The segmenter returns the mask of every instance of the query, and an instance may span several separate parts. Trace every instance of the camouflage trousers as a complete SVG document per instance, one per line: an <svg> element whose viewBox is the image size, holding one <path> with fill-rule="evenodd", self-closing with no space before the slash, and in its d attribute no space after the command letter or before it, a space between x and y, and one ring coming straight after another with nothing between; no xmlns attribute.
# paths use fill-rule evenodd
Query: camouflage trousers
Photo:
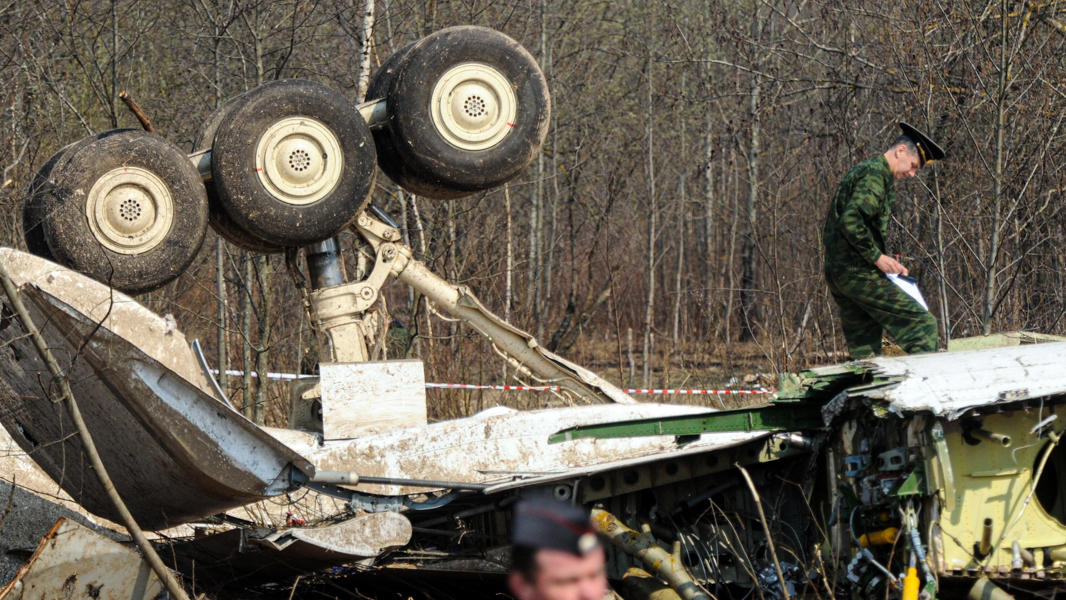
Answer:
<svg viewBox="0 0 1066 600"><path fill-rule="evenodd" d="M826 281L831 294L839 308L842 328L852 359L859 359L881 354L882 342L882 330L887 330L902 349L910 354L936 351L938 346L938 330L936 318L893 283L880 271L849 271L825 272Z"/></svg>

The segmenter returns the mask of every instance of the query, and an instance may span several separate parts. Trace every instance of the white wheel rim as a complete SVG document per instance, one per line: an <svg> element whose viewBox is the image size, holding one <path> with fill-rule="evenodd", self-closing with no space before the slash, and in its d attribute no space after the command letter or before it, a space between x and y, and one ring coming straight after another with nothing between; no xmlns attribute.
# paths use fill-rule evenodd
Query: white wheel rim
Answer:
<svg viewBox="0 0 1066 600"><path fill-rule="evenodd" d="M434 125L443 138L457 148L473 151L484 150L500 143L510 132L514 125L517 111L517 103L514 91L505 76L493 67L480 63L464 63L450 69L435 84L432 97L431 114Z"/></svg>
<svg viewBox="0 0 1066 600"><path fill-rule="evenodd" d="M119 167L108 172L96 181L89 192L86 204L86 215L91 230L97 240L105 247L120 254L137 255L153 249L163 241L173 226L175 204L169 188L165 182L151 171L138 167Z"/></svg>
<svg viewBox="0 0 1066 600"><path fill-rule="evenodd" d="M332 192L339 182L343 163L343 156L338 138L325 124L307 117L289 117L275 123L261 136L256 149L256 169L260 180L273 196L286 203L294 205L305 205L315 202Z"/></svg>

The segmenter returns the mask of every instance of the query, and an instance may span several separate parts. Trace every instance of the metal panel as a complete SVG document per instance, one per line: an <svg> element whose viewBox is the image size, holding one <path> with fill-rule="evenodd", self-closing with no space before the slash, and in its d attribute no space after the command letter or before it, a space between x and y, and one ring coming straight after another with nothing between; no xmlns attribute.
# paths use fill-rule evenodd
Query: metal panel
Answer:
<svg viewBox="0 0 1066 600"><path fill-rule="evenodd" d="M973 565L974 543L980 539L984 519L992 519L993 555L989 564L995 570L1011 568L1012 542L1018 540L1024 548L1046 548L1066 545L1066 525L1050 514L1055 507L1043 505L1041 494L1034 495L1023 512L1022 507L1032 488L1034 472L1039 457L1050 441L1031 435L1030 430L1041 419L1035 410L1006 412L984 416L982 426L990 430L1009 435L1016 441L1012 448L985 441L972 445L965 440L958 422L945 424L945 442L950 463L951 485L943 487L942 495L953 495L946 501L938 524L945 534L943 553L946 570L965 569ZM1053 482L1062 475L1051 462L1042 476L1042 482ZM1009 523L1009 534L1002 544L996 544ZM1060 486L1054 496L1062 494Z"/></svg>
<svg viewBox="0 0 1066 600"><path fill-rule="evenodd" d="M1066 394L1066 343L1056 342L1002 348L896 357L881 357L871 360L873 374L880 378L902 378L898 384L890 388L868 392L862 395L888 401L890 410L897 413L927 410L952 420L968 408Z"/></svg>
<svg viewBox="0 0 1066 600"><path fill-rule="evenodd" d="M443 480L464 482L504 484L528 479L557 475L612 465L648 462L682 454L706 452L765 436L763 432L744 432L705 434L680 448L673 435L610 439L587 438L555 444L548 444L548 437L561 429L581 425L706 413L707 407L653 404L635 405L601 405L519 412L498 407L466 419L441 422L343 442L327 442L321 450L305 455L321 469L356 472L364 476ZM422 489L365 484L358 487L363 491L392 494L426 492Z"/></svg>
<svg viewBox="0 0 1066 600"><path fill-rule="evenodd" d="M23 292L23 298L61 365L67 372L84 417L113 481L139 523L147 529L159 529L187 522L293 489L304 473L313 474L313 466L211 394L184 337L172 325L125 296L83 276L33 256L10 250L0 250L0 259ZM20 447L55 481L87 510L104 518L119 520L83 454L82 446L62 405L51 401L47 392L48 372L20 325L13 321L0 335L0 420Z"/></svg>
<svg viewBox="0 0 1066 600"><path fill-rule="evenodd" d="M950 352L1015 346L1031 344L1066 341L1066 337L1025 331L1013 331L948 340L948 351Z"/></svg>
<svg viewBox="0 0 1066 600"><path fill-rule="evenodd" d="M285 550L288 556L297 556L309 560L321 560L323 565L341 564L364 558L375 557L387 551L402 547L409 542L412 534L411 523L405 516L391 512L368 514L325 527L309 528L292 528L276 532L258 541L278 550Z"/></svg>
<svg viewBox="0 0 1066 600"><path fill-rule="evenodd" d="M352 363L320 363L322 394L323 432L325 440L347 439L375 433L382 433L408 427L427 425L426 395L424 367L421 360L397 360L391 361Z"/></svg>
<svg viewBox="0 0 1066 600"><path fill-rule="evenodd" d="M771 404L724 411L712 411L702 414L606 423L595 425L584 425L565 429L550 436L550 444L588 437L602 438L635 437L658 435L675 435L686 436L719 432L764 431L796 431L822 427L820 406L795 404L775 405Z"/></svg>
<svg viewBox="0 0 1066 600"><path fill-rule="evenodd" d="M9 584L0 593L0 600L12 600L46 598L109 600L145 600L157 597L163 592L163 587L150 567L139 554L66 518L60 518L43 539L34 553Z"/></svg>
<svg viewBox="0 0 1066 600"><path fill-rule="evenodd" d="M316 528L293 528L276 531L233 530L200 538L172 543L162 555L166 562L175 557L184 572L195 570L198 580L212 587L247 582L259 585L273 581L291 581L295 576L375 557L408 544L412 533L411 525L405 516L397 513L376 513L354 518L332 526Z"/></svg>

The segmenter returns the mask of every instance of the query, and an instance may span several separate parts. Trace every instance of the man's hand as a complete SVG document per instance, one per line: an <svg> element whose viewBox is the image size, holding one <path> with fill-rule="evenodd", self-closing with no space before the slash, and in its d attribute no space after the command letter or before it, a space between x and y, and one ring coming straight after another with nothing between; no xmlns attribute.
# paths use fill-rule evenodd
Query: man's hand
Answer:
<svg viewBox="0 0 1066 600"><path fill-rule="evenodd" d="M882 254L875 263L875 266L883 272L887 274L901 274L905 276L909 274L908 269L903 266L900 262L891 257L886 254Z"/></svg>

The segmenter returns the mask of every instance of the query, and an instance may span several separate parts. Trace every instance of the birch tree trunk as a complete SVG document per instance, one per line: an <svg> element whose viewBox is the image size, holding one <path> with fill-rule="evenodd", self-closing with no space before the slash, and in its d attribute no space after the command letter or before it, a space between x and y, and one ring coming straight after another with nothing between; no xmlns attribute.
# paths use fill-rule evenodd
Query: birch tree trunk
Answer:
<svg viewBox="0 0 1066 600"><path fill-rule="evenodd" d="M410 193L408 196L410 203L409 208L412 221L415 231L415 235L418 245L418 256L419 260L425 260L427 253L427 245L424 228L422 224L419 206L416 195ZM422 296L419 302L424 303L425 308L424 313L425 313L426 335L432 337L433 333L432 326L431 317L429 309L429 300ZM415 315L417 315L417 306L416 309L412 314L412 321L421 338L421 329L417 322ZM417 348L421 357L421 344L419 339L416 339ZM419 298L418 293L415 298Z"/></svg>
<svg viewBox="0 0 1066 600"><path fill-rule="evenodd" d="M1006 93L1008 85L1008 42L1007 38L1008 24L1007 0L1001 0L1000 6L1001 20L1000 43L1001 48L997 96L996 131L996 151L991 236L985 268L986 276L983 305L982 324L983 333L987 335L991 333L993 313L995 303L997 274L1003 195L1003 165L1005 128Z"/></svg>
<svg viewBox="0 0 1066 600"><path fill-rule="evenodd" d="M754 236L757 217L757 206L759 190L759 155L761 151L760 138L760 130L761 120L759 110L761 91L761 78L758 72L760 51L759 47L762 25L760 5L756 3L752 27L753 49L752 70L749 107L751 120L749 144L747 152L749 184L749 191L745 213L744 242L742 252L742 274L740 295L741 313L741 341L754 339L755 277L754 267L756 246Z"/></svg>
<svg viewBox="0 0 1066 600"><path fill-rule="evenodd" d="M242 368L243 408L244 416L250 420L254 420L254 395L252 383L252 371L253 367L251 342L253 305L252 290L251 284L254 275L253 268L253 259L250 252L241 250L241 263L243 268L241 305L242 321Z"/></svg>
<svg viewBox="0 0 1066 600"><path fill-rule="evenodd" d="M272 286L272 267L268 255L258 255L256 259L257 267L258 285L260 289L260 308L258 316L258 338L256 360L256 372L258 381L255 398L254 421L258 424L263 424L265 415L265 402L268 383L271 325L271 306L273 299Z"/></svg>
<svg viewBox="0 0 1066 600"><path fill-rule="evenodd" d="M508 183L504 187L505 208L506 216L506 256L505 279L504 312L504 321L509 323L511 311L513 288L514 251L512 206Z"/></svg>
<svg viewBox="0 0 1066 600"><path fill-rule="evenodd" d="M459 278L457 249L458 241L455 221L454 200L448 200L446 210L446 226L448 237L448 278L454 283L458 283ZM457 337L459 330L458 328L459 320L449 322L450 328L450 345L454 346L459 343L461 349L461 342Z"/></svg>
<svg viewBox="0 0 1066 600"><path fill-rule="evenodd" d="M648 223L648 267L646 307L644 322L643 355L643 387L650 388L652 362L651 349L651 339L654 317L655 295L655 259L657 220L657 204L655 184L655 171L653 146L654 138L653 74L654 30L654 9L651 13L652 30L649 39L647 71L648 69L647 108L648 123L647 128L647 146L649 197L650 205Z"/></svg>
<svg viewBox="0 0 1066 600"><path fill-rule="evenodd" d="M512 206L509 188L509 182L504 187L505 206L506 218L506 256L505 279L504 310L504 321L510 323L513 287L514 251ZM507 379L507 363L503 361L502 370L503 382L506 383Z"/></svg>
<svg viewBox="0 0 1066 600"><path fill-rule="evenodd" d="M225 278L225 240L220 236L216 234L216 282L217 308L217 367L219 372L217 380L222 391L228 396L229 391L227 387L228 379L227 373L228 367L228 340L227 331L228 293Z"/></svg>
<svg viewBox="0 0 1066 600"><path fill-rule="evenodd" d="M682 302L682 286L684 266L685 246L685 227L686 197L685 174L683 167L679 174L679 193L676 210L677 226L673 236L677 238L677 257L674 292L673 321L672 335L671 340L674 347L678 344L679 338L680 321ZM686 126L683 115L679 114L681 143L681 156L687 156L686 139ZM683 72L681 88L683 97L685 88L685 76Z"/></svg>
<svg viewBox="0 0 1066 600"><path fill-rule="evenodd" d="M739 174L736 168L736 150L732 149L730 155L730 164L733 174L733 213L731 221L729 247L726 271L728 293L727 298L725 320L725 342L729 344L732 340L731 334L732 312L736 283L735 278L735 258L736 238L738 223L740 219L739 214L740 201L739 194Z"/></svg>
<svg viewBox="0 0 1066 600"><path fill-rule="evenodd" d="M531 264L533 276L533 301L532 312L535 325L535 335L538 339L542 339L544 334L544 328L542 308L544 303L543 294L543 263L544 241L543 228L544 214L544 179L545 175L544 160L544 154L542 150L537 157L537 179L535 189L534 202L536 214L535 228L531 232L531 240L536 248L531 257ZM542 1L540 5L541 28L540 45L540 67L543 73L545 69L546 47L546 8L547 2Z"/></svg>
<svg viewBox="0 0 1066 600"><path fill-rule="evenodd" d="M227 326L228 314L228 292L225 279L225 265L226 243L223 237L216 233L216 282L217 308L217 367L219 372L217 379L220 389L228 396L228 378L227 371L229 367ZM222 29L216 21L212 20L213 32L213 81L215 89L213 108L217 110L221 104L222 92L221 55Z"/></svg>
<svg viewBox="0 0 1066 600"><path fill-rule="evenodd" d="M536 286L538 273L536 267L538 260L538 255L537 234L540 228L539 199L537 193L537 188L535 185L530 204L529 229L528 272L528 282L525 300L527 309L532 308L535 310L536 298ZM531 304L535 305L533 307L528 306Z"/></svg>
<svg viewBox="0 0 1066 600"><path fill-rule="evenodd" d="M545 304L550 306L552 295L552 278L554 251L556 245L557 227L557 216L558 202L560 197L559 182L560 172L559 168L558 135L558 111L552 111L552 169L551 173L552 189L550 223L547 246L547 253L544 270L544 284L545 288L544 299ZM547 69L545 73L549 82L549 96L554 98L553 71L553 54L551 46L547 46Z"/></svg>
<svg viewBox="0 0 1066 600"><path fill-rule="evenodd" d="M364 101L369 82L370 75L371 51L372 33L375 21L375 0L366 0L363 13L363 21L362 32L359 49L360 49L360 68L357 80L357 97L360 102Z"/></svg>
<svg viewBox="0 0 1066 600"><path fill-rule="evenodd" d="M111 95L109 105L111 124L112 129L118 128L118 109L116 105L118 101L118 81L117 77L118 53L118 41L119 35L118 31L117 0L111 0L110 7L112 43L110 60L111 90Z"/></svg>
<svg viewBox="0 0 1066 600"><path fill-rule="evenodd" d="M409 247L414 248L414 243L413 236L411 232L413 228L411 219L408 208L408 200L402 187L396 186L397 194L400 204L404 243ZM413 288L407 285L408 309L408 322L405 329L409 334L417 329L414 322L417 312L417 307L418 297ZM416 339L410 342L408 356L415 351L419 341Z"/></svg>
<svg viewBox="0 0 1066 600"><path fill-rule="evenodd" d="M943 231L943 223L944 215L938 178L934 170L933 174L934 190L936 197L936 243L937 261L939 274L938 281L938 287L940 303L940 315L941 339L945 347L950 339L950 313L948 307L947 279L945 243Z"/></svg>
<svg viewBox="0 0 1066 600"><path fill-rule="evenodd" d="M705 241L704 246L704 300L703 305L707 320L706 331L708 336L712 330L710 321L715 313L712 302L717 281L715 274L717 261L717 253L718 247L715 234L715 213L714 206L715 200L714 187L713 154L714 144L712 120L709 109L706 113L706 125L704 159L704 229L703 236Z"/></svg>
<svg viewBox="0 0 1066 600"><path fill-rule="evenodd" d="M262 405L268 383L266 366L268 358L267 353L270 325L267 321L271 296L269 292L270 280L265 256L256 256L257 270L250 256L246 256L245 275L246 299L244 321L245 330L244 334L245 354L244 377L246 402L252 398L250 371L251 366L251 326L252 312L256 311L258 340L255 359L256 379L256 389L252 406L245 405L246 416L257 423L262 423ZM261 11L256 9L251 21L246 16L246 23L253 38L256 80L257 87L263 85L265 78L265 69L263 59L263 39L260 32ZM259 276L260 300L258 312L253 305L253 283L257 271Z"/></svg>

